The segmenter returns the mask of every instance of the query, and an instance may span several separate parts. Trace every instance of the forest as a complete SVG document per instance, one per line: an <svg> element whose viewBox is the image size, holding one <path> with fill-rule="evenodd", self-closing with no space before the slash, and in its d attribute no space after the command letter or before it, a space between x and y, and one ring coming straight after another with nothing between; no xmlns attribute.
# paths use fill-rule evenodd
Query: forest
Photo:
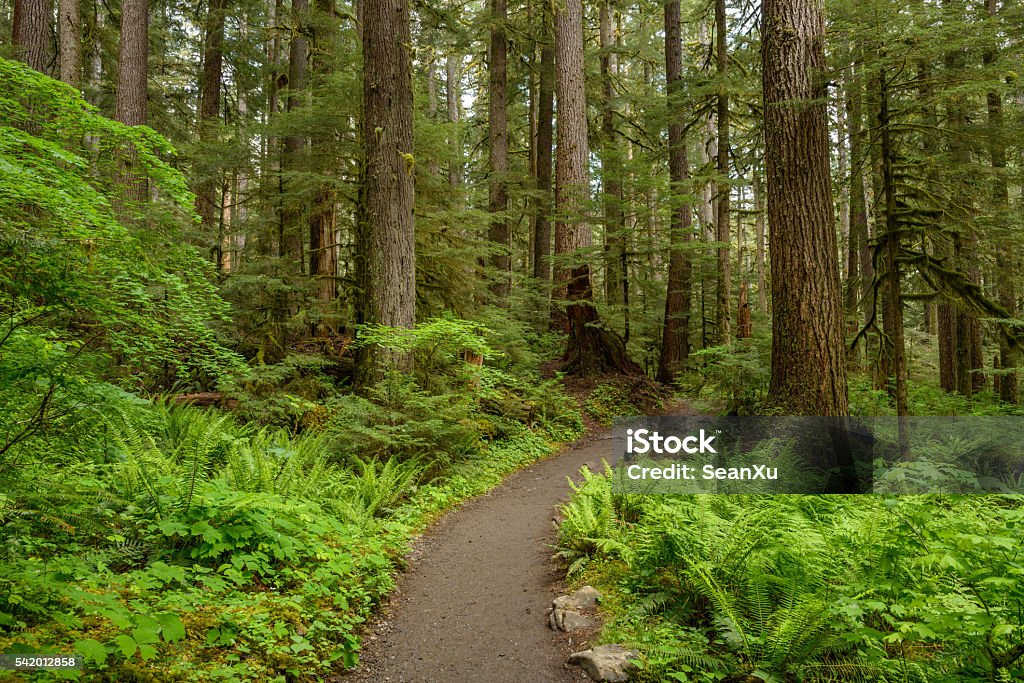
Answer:
<svg viewBox="0 0 1024 683"><path fill-rule="evenodd" d="M999 462L981 457L993 437L966 429L944 445L925 444L912 463L873 462L909 485L865 495L647 495L617 491L606 463L582 468L536 511L539 524L508 557L547 557L567 587L596 586L601 596L587 642L630 647L632 680L740 683L813 681L994 682L1024 681L1024 447L1016 440L1024 334L1024 7L1016 0L310 0L0 0L0 681L391 681L379 623L407 568L443 561L416 544L440 520L474 515L522 469L572 456L572 442L597 444L617 418L644 415L891 417L935 416L1006 420ZM499 668L416 672L423 681L577 681L569 666L531 675ZM77 654L79 668L11 671L6 656ZM980 470L999 493L969 494Z"/></svg>

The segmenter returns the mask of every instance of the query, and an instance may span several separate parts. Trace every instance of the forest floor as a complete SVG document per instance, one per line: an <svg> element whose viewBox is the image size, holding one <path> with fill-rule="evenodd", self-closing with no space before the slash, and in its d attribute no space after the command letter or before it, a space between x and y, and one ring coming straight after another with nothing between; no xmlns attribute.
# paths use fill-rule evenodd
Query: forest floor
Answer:
<svg viewBox="0 0 1024 683"><path fill-rule="evenodd" d="M339 679L344 682L417 683L564 683L589 680L581 669L565 664L570 652L582 650L597 630L557 633L548 628L548 610L554 597L564 592L564 572L553 559L558 504L569 498L568 476L578 480L580 468L586 465L597 472L611 456L609 429L595 431L560 452L514 474L492 491L476 498L439 520L418 540L408 558L410 564L397 587L365 632L359 667ZM683 406L674 406L670 414L690 414Z"/></svg>

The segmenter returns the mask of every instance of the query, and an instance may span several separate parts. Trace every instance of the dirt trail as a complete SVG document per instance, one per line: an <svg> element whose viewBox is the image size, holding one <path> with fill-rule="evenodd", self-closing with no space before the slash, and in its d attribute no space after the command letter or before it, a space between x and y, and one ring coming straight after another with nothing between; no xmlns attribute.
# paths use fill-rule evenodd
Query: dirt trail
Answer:
<svg viewBox="0 0 1024 683"><path fill-rule="evenodd" d="M370 681L385 683L564 683L588 680L581 670L564 664L570 651L582 649L579 634L557 634L548 628L546 610L561 587L561 576L551 559L556 505L568 497L567 476L576 479L583 464L595 469L610 455L609 434L603 431L509 477L501 486L471 501L435 524L417 543L410 557L410 566L364 642L360 666L342 679L345 683Z"/></svg>

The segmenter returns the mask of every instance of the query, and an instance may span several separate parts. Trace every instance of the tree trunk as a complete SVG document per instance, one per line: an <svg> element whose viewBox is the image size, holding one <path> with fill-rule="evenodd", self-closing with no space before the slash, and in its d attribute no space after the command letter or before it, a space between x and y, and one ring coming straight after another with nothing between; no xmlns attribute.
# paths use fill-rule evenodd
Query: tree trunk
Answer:
<svg viewBox="0 0 1024 683"><path fill-rule="evenodd" d="M908 395L903 313L902 308L899 254L901 238L896 216L897 204L895 193L894 161L889 110L888 75L883 69L879 79L880 88L878 119L881 141L883 198L884 203L885 231L882 237L882 245L884 268L882 295L884 338L882 346L883 352L888 358L886 366L895 378L894 392L898 417L908 415Z"/></svg>
<svg viewBox="0 0 1024 683"><path fill-rule="evenodd" d="M103 16L94 5L89 29L91 34L89 61L89 68L87 84L86 99L96 107L99 103L104 64L102 56L102 44L101 35L104 25Z"/></svg>
<svg viewBox="0 0 1024 683"><path fill-rule="evenodd" d="M555 51L550 30L550 16L545 12L545 35L541 50L538 96L537 148L536 161L536 188L538 192L534 244L533 267L533 276L538 279L543 287L549 286L551 279L551 226L550 221L553 147L553 122L555 67L554 63Z"/></svg>
<svg viewBox="0 0 1024 683"><path fill-rule="evenodd" d="M957 312L955 306L947 301L938 304L937 311L939 358L939 376L941 388L948 392L957 391L958 387L957 383L956 350L958 346L957 335Z"/></svg>
<svg viewBox="0 0 1024 683"><path fill-rule="evenodd" d="M446 99L447 115L451 130L449 139L450 155L448 172L449 184L452 189L459 189L462 184L462 145L458 127L460 122L460 104L459 99L461 92L459 85L460 76L459 69L460 64L459 57L454 54L449 54L446 59Z"/></svg>
<svg viewBox="0 0 1024 683"><path fill-rule="evenodd" d="M330 183L324 183L316 191L309 223L309 272L315 281L317 298L323 302L330 302L337 298L337 246L335 237L336 229L336 191ZM327 56L331 51L335 28L335 0L316 0L317 15L314 33L316 48L313 52L312 64L314 73L320 80L330 74L330 65ZM330 139L321 136L316 142L315 147L319 153L315 168L319 173L330 177L337 160L329 153ZM429 76L433 79L432 67Z"/></svg>
<svg viewBox="0 0 1024 683"><path fill-rule="evenodd" d="M970 397L977 390L984 386L985 379L980 370L983 366L981 347L981 328L976 314L961 307L956 312L957 344L954 362L957 374L957 389L962 395ZM947 123L950 155L956 169L966 169L971 162L970 150L964 138L968 131L967 114L967 104L962 93L954 91L947 102ZM970 282L980 285L980 271L977 265L978 243L971 224L965 224L962 232L954 235L954 250L956 267L966 273ZM965 71L963 47L954 45L945 55L944 63L950 78L960 79ZM973 203L967 196L961 195L957 203L963 206L969 206ZM943 0L942 5L952 10L951 0ZM960 184L968 182L964 179Z"/></svg>
<svg viewBox="0 0 1024 683"><path fill-rule="evenodd" d="M820 0L765 0L763 5L762 62L768 205L772 278L773 333L770 402L790 414L847 415L848 405L842 322L842 302L831 192L827 124L823 10Z"/></svg>
<svg viewBox="0 0 1024 683"><path fill-rule="evenodd" d="M306 137L293 131L284 137L282 159L282 214L279 229L279 256L288 259L300 272L304 271L303 236L302 218L304 213L303 193L299 192L298 181L293 175L304 170ZM309 0L292 0L292 30L289 48L289 64L287 80L286 111L292 113L301 107L306 96L307 78L309 15Z"/></svg>
<svg viewBox="0 0 1024 683"><path fill-rule="evenodd" d="M509 206L507 188L509 165L508 148L507 101L507 40L505 30L507 18L506 0L491 0L491 24L488 66L489 74L489 107L488 130L489 162L489 209L492 214L488 235L494 251L490 259L490 265L495 271L496 281L490 286L498 305L507 305L511 287L511 236L507 213Z"/></svg>
<svg viewBox="0 0 1024 683"><path fill-rule="evenodd" d="M765 210L760 168L755 165L753 183L754 200L756 216L755 220L756 262L758 297L758 309L761 314L768 315L766 268L765 237L766 239Z"/></svg>
<svg viewBox="0 0 1024 683"><path fill-rule="evenodd" d="M148 98L147 92L148 72L148 26L149 22L148 3L143 0L124 0L122 4L118 66L118 78L115 105L115 119L128 126L143 125L147 124ZM133 148L127 151L121 174L121 182L125 189L125 198L130 202L142 203L146 198L148 191L146 179L133 172L137 154Z"/></svg>
<svg viewBox="0 0 1024 683"><path fill-rule="evenodd" d="M860 80L855 72L847 83L847 97L846 102L848 135L850 148L849 241L846 305L847 314L857 321L859 301L863 304L865 318L870 313L866 308L871 305L870 288L873 275L869 270L870 258L868 239L868 219L863 167L867 162L864 152L863 142Z"/></svg>
<svg viewBox="0 0 1024 683"><path fill-rule="evenodd" d="M59 0L60 75L59 79L77 89L80 85L82 76L82 31L81 10L79 0Z"/></svg>
<svg viewBox="0 0 1024 683"><path fill-rule="evenodd" d="M12 39L15 58L25 63L31 68L49 75L52 61L52 0L15 0L13 11L13 22Z"/></svg>
<svg viewBox="0 0 1024 683"><path fill-rule="evenodd" d="M680 197L689 191L688 151L683 117L677 113L682 107L677 100L682 84L682 38L679 0L673 0L664 7L666 71L668 88L668 149L672 207L670 227L670 253L662 341L657 377L661 383L671 383L682 368L689 354L689 322L691 314L691 292L692 264L688 248L691 237L692 207Z"/></svg>
<svg viewBox="0 0 1024 683"><path fill-rule="evenodd" d="M233 195L237 208L233 215L232 228L230 236L231 245L229 270L237 270L241 265L246 243L249 211L248 205L249 197L249 165L247 164L236 172ZM239 118L244 121L248 113L248 94L244 88L238 90L237 107ZM248 23L244 18L240 25L240 36L244 41L248 36Z"/></svg>
<svg viewBox="0 0 1024 683"><path fill-rule="evenodd" d="M413 136L413 96L411 72L411 43L410 12L407 0L376 0L363 6L363 110L362 133L364 164L357 235L357 263L359 294L357 322L410 328L415 322L415 270ZM357 389L364 392L379 380L389 364L408 369L412 358L363 345L357 350L355 381Z"/></svg>
<svg viewBox="0 0 1024 683"><path fill-rule="evenodd" d="M579 252L592 247L592 230L583 214L589 194L588 171L588 134L584 80L583 11L581 0L566 0L564 6L560 3L555 10L556 44L556 85L559 115L556 175L556 206L559 219L556 225L556 255L575 259L567 274L566 290L569 337L564 359L566 371L582 374L590 374L611 370L640 375L643 370L628 357L624 343L616 333L602 326L594 304L590 267Z"/></svg>
<svg viewBox="0 0 1024 683"><path fill-rule="evenodd" d="M840 259L841 277L845 277L846 281L850 281L850 255L857 253L851 245L850 222L850 185L848 181L850 163L848 155L848 133L847 112L845 105L846 97L845 90L850 86L848 76L841 79L841 83L836 88L835 100L837 144L837 172L840 180L839 187L839 217L841 242L845 244L847 249L845 263L840 252ZM848 285L844 291L848 291Z"/></svg>
<svg viewBox="0 0 1024 683"><path fill-rule="evenodd" d="M997 92L988 92L987 99L990 162L993 170L993 203L997 219L1009 220L1009 194L1006 176L1007 157L1005 146L1001 94ZM1016 316L1016 296L1014 276L1016 270L1015 255L997 244L995 251L996 255L996 270L997 296L999 304L1012 315ZM997 375L999 400L1013 404L1017 403L1017 377L1014 372L1003 375ZM1011 368L1017 366L1017 349L1010 345L1004 336L1000 334L998 368ZM990 17L997 17L997 0L986 0L986 9ZM985 54L984 61L987 66L996 60L996 47L992 46Z"/></svg>
<svg viewBox="0 0 1024 683"><path fill-rule="evenodd" d="M731 336L730 323L731 271L729 248L730 236L730 201L731 187L729 182L730 130L729 96L727 83L729 63L727 47L725 0L715 0L715 25L717 75L719 80L717 102L718 147L717 152L717 171L718 175L717 198L716 240L724 245L718 248L718 277L716 291L716 309L719 343L729 343Z"/></svg>
<svg viewBox="0 0 1024 683"><path fill-rule="evenodd" d="M600 5L599 20L601 93L601 155L604 223L605 299L610 305L622 305L624 301L623 285L627 283L624 268L625 254L624 243L625 222L623 202L622 173L616 138L616 110L614 78L617 70L616 40L612 24L610 0L603 0ZM625 327L628 339L628 312L626 312Z"/></svg>
<svg viewBox="0 0 1024 683"><path fill-rule="evenodd" d="M220 97L222 80L224 30L227 0L209 0L204 46L200 93L199 132L200 142L212 144L216 136L217 125L220 117ZM196 210L202 221L203 234L210 236L215 235L221 211L221 202L217 191L221 184L219 168L215 161L202 170L196 192ZM223 267L222 243L218 239L213 248L214 263L219 272Z"/></svg>

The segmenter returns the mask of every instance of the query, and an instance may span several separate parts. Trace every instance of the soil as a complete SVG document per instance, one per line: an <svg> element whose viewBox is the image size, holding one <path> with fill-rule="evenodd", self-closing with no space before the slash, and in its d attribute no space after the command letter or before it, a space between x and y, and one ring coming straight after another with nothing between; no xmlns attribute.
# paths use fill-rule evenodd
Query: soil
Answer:
<svg viewBox="0 0 1024 683"><path fill-rule="evenodd" d="M609 431L600 430L550 457L511 475L503 484L440 519L414 545L405 574L364 635L359 667L340 678L343 683L564 683L589 680L580 668L566 664L569 653L587 648L597 629L558 634L548 627L548 610L554 597L565 592L564 571L553 559L558 504L569 497L568 477L579 480L579 469L585 465L596 471L612 456Z"/></svg>

